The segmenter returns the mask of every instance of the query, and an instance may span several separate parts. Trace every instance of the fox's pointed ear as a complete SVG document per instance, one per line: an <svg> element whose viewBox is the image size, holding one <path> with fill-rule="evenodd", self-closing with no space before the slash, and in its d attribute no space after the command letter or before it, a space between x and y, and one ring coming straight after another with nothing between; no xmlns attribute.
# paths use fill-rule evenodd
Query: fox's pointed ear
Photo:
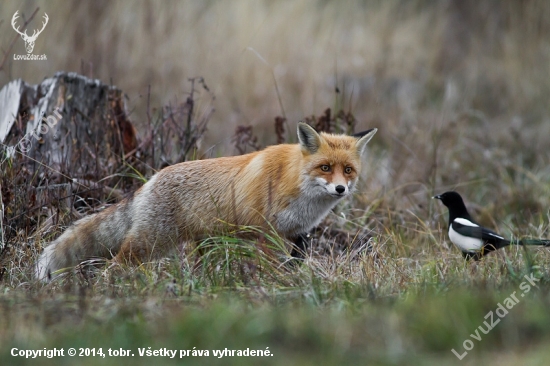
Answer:
<svg viewBox="0 0 550 366"><path fill-rule="evenodd" d="M361 138L369 133L373 131L373 129L369 129L367 130L353 134L352 136L357 138Z"/></svg>
<svg viewBox="0 0 550 366"><path fill-rule="evenodd" d="M354 137L358 137L359 139L356 146L357 146L357 150L360 156L363 152L367 144L375 134L378 130L375 128L362 132L353 135Z"/></svg>
<svg viewBox="0 0 550 366"><path fill-rule="evenodd" d="M316 152L319 148L321 143L320 136L312 127L305 123L299 121L297 130L299 143L302 149L312 154Z"/></svg>

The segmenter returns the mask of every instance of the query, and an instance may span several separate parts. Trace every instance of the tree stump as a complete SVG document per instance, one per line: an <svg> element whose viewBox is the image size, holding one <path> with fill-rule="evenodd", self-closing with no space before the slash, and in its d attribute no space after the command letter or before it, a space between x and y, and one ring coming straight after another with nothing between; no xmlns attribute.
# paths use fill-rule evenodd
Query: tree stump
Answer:
<svg viewBox="0 0 550 366"><path fill-rule="evenodd" d="M127 115L122 91L116 88L74 73L60 72L36 85L30 85L21 80L11 81L0 90L0 193L4 207L4 228L7 232L36 225L41 211L46 210L50 216L53 211L83 205L93 206L93 202L106 202L108 197L120 198L122 192L135 184L134 179L124 178L129 168L127 162L137 150L138 144L135 130Z"/></svg>

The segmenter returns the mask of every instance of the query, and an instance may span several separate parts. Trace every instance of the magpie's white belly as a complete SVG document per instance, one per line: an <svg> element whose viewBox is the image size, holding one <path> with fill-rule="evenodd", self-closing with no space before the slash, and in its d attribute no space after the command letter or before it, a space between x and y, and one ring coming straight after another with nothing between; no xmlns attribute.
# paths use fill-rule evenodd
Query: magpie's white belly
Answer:
<svg viewBox="0 0 550 366"><path fill-rule="evenodd" d="M452 243L464 251L477 251L481 250L483 243L484 242L480 239L465 236L453 230L452 225L449 228L449 237Z"/></svg>

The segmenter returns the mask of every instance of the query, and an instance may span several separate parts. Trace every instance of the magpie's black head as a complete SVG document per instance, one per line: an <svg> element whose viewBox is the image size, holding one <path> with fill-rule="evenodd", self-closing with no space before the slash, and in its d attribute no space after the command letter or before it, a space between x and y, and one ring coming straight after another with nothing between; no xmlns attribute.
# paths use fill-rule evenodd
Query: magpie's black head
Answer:
<svg viewBox="0 0 550 366"><path fill-rule="evenodd" d="M443 204L449 208L453 207L457 207L464 206L464 203L462 197L457 192L453 191L449 191L442 194L434 196L433 198L441 200Z"/></svg>
<svg viewBox="0 0 550 366"><path fill-rule="evenodd" d="M462 198L457 192L453 191L449 191L442 194L432 197L441 200L443 204L449 208L449 224L456 218L460 217L468 219L471 221L473 221L468 213Z"/></svg>

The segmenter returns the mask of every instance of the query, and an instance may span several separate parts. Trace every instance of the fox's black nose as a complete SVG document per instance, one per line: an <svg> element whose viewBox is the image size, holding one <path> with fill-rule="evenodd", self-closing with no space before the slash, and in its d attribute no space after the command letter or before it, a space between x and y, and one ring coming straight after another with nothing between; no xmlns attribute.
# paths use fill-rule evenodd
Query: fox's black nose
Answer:
<svg viewBox="0 0 550 366"><path fill-rule="evenodd" d="M345 188L343 185L339 185L335 187L335 189L337 192L337 193L341 194L345 192L346 189Z"/></svg>

